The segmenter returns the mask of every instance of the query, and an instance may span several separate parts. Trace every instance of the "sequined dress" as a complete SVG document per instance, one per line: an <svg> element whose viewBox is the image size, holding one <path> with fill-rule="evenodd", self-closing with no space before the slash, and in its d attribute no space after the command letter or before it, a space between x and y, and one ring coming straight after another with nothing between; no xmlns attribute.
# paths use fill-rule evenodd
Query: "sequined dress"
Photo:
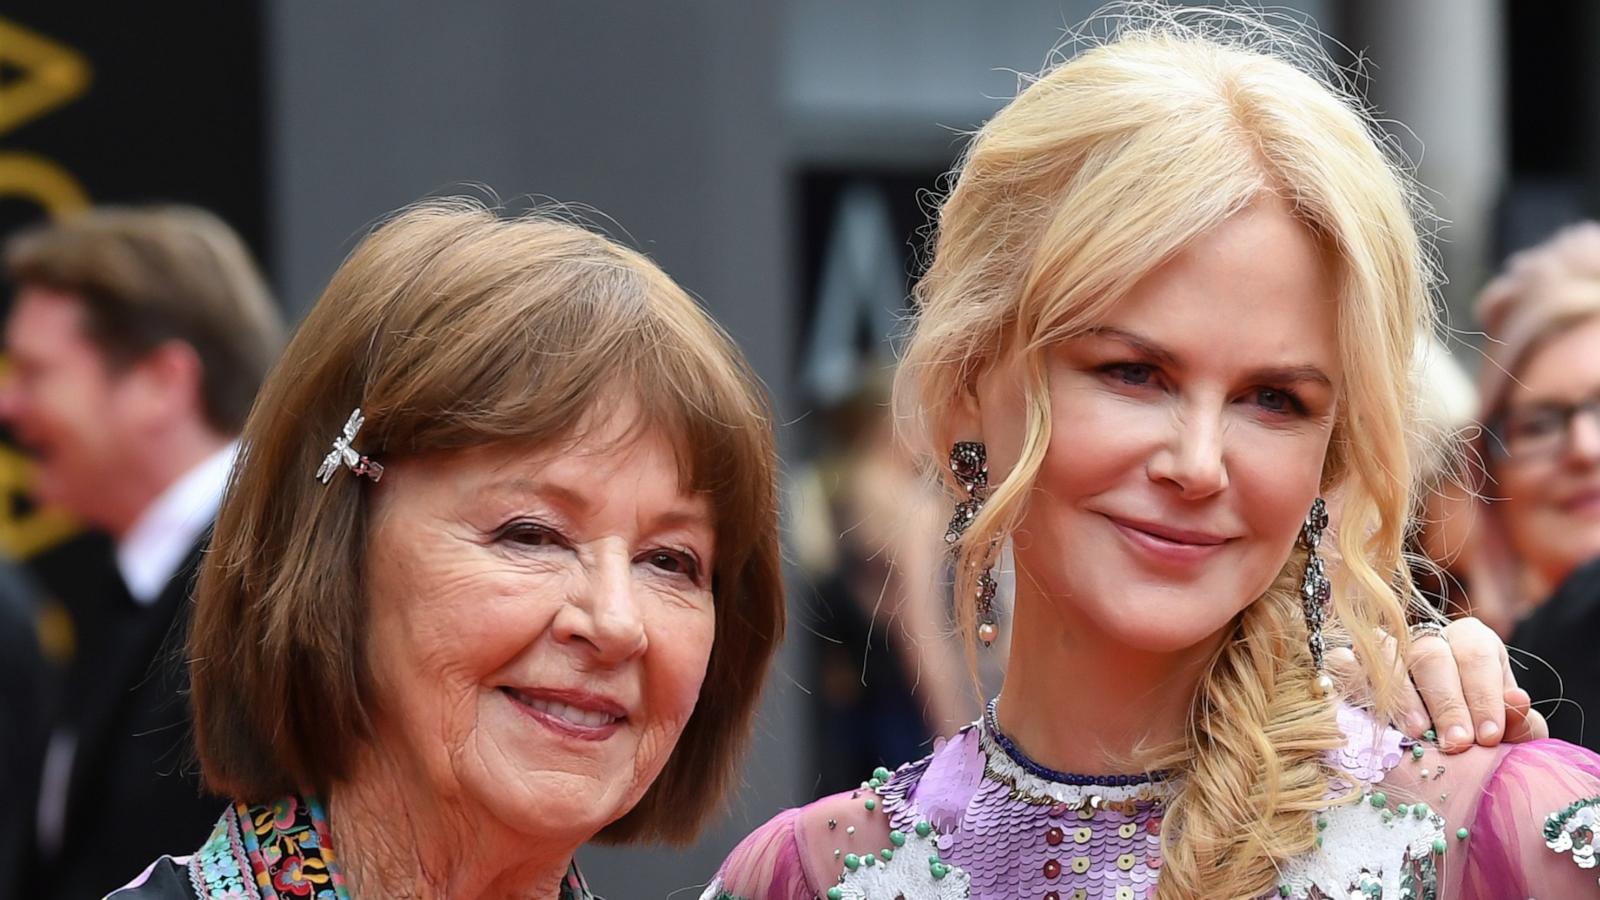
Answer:
<svg viewBox="0 0 1600 900"><path fill-rule="evenodd" d="M704 893L701 900L1018 900L1145 900L1153 896L1160 873L1165 808L1182 784L1178 779L1155 776L1092 778L1052 772L1029 759L986 717L935 748L928 757L890 772L880 769L860 788L781 813L738 844ZM1278 886L1265 897L1448 900L1600 897L1595 831L1600 828L1600 756L1558 741L1539 741L1444 755L1428 742L1414 742L1346 705L1337 714L1347 743L1328 760L1337 774L1328 807L1316 815L1318 847L1284 865Z"/></svg>

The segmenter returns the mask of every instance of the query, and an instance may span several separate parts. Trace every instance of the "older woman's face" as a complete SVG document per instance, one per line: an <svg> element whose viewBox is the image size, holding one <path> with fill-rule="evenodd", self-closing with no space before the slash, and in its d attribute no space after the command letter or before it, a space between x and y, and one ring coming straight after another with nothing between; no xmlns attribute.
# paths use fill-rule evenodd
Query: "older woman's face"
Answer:
<svg viewBox="0 0 1600 900"><path fill-rule="evenodd" d="M1591 407L1600 393L1600 319L1599 315L1543 344L1531 357L1512 386L1502 429L1511 456L1496 463L1491 494L1505 499L1497 506L1514 551L1533 569L1546 590L1552 589L1578 566L1600 554L1600 420Z"/></svg>
<svg viewBox="0 0 1600 900"><path fill-rule="evenodd" d="M1262 200L1203 236L1135 287L1095 329L1049 350L1047 368L1053 427L1049 446L1014 543L1020 605L1030 594L1059 608L1071 627L1088 637L1147 652L1170 652L1195 646L1219 631L1269 586L1285 562L1318 489L1342 380L1334 289L1318 244L1281 202ZM1019 381L1000 372L978 384L983 433L1002 472L1018 459L1023 431Z"/></svg>
<svg viewBox="0 0 1600 900"><path fill-rule="evenodd" d="M633 411L625 406L607 419L600 417L575 443L540 452L500 446L395 463L380 486L366 569L370 606L369 658L380 705L375 751L397 764L425 798L491 817L525 834L585 839L632 808L662 769L693 710L712 648L715 615L710 584L715 546L709 503L680 485L673 448L659 433L627 434Z"/></svg>

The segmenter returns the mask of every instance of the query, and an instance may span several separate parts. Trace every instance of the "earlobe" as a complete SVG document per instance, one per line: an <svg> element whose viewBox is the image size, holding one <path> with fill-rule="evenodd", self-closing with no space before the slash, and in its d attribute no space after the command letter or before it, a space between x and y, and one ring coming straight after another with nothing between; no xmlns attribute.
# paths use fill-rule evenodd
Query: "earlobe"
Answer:
<svg viewBox="0 0 1600 900"><path fill-rule="evenodd" d="M974 373L965 379L952 402L948 423L947 443L966 442L983 442L982 409L978 388L978 375Z"/></svg>

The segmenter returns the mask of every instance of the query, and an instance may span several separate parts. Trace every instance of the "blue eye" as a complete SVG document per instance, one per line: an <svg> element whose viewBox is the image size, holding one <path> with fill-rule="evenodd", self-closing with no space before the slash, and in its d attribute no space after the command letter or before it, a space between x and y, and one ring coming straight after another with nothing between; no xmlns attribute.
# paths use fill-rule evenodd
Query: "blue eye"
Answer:
<svg viewBox="0 0 1600 900"><path fill-rule="evenodd" d="M1268 388L1257 391L1257 402L1263 407L1275 411L1288 411L1290 407L1290 401L1287 395L1280 391Z"/></svg>
<svg viewBox="0 0 1600 900"><path fill-rule="evenodd" d="M1135 386L1140 386L1148 384L1154 376L1154 368L1150 365L1126 363L1120 363L1106 366L1103 371L1125 384Z"/></svg>
<svg viewBox="0 0 1600 900"><path fill-rule="evenodd" d="M1253 396L1254 402L1262 409L1275 413L1302 414L1306 411L1304 405L1292 392L1280 389L1263 387L1256 389Z"/></svg>

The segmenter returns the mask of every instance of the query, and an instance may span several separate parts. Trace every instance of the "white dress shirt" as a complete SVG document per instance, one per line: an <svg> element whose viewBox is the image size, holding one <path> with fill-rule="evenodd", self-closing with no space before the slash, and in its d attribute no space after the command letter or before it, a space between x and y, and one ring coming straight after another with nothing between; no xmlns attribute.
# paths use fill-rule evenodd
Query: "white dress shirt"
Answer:
<svg viewBox="0 0 1600 900"><path fill-rule="evenodd" d="M239 445L235 441L210 456L167 487L143 512L116 547L116 565L134 602L146 607L155 602L216 516ZM39 847L50 856L59 851L63 838L71 772L76 752L77 735L69 729L57 728L50 736L46 750L41 781L37 819Z"/></svg>
<svg viewBox="0 0 1600 900"><path fill-rule="evenodd" d="M143 606L153 603L191 551L195 543L216 516L238 448L235 442L219 450L171 484L146 508L116 547L116 563L123 580L134 600Z"/></svg>

